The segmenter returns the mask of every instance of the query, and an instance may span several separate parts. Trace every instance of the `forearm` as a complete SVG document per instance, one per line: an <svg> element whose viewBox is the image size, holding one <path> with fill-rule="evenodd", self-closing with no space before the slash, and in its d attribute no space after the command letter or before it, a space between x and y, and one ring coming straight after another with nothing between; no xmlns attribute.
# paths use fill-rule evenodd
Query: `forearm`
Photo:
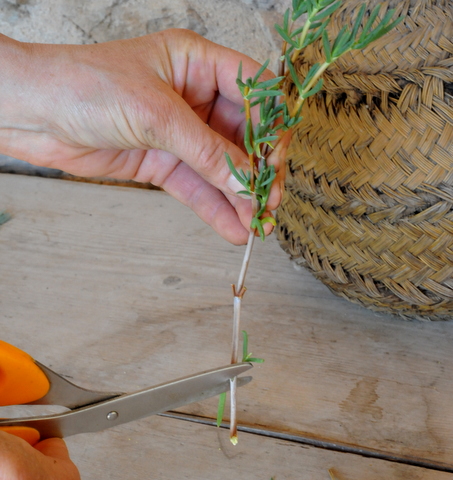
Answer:
<svg viewBox="0 0 453 480"><path fill-rule="evenodd" d="M23 123L23 118L26 113L23 108L22 103L22 99L28 94L24 90L30 81L30 75L31 45L19 42L0 34L0 57L2 60L2 66L0 76L0 124L1 128L6 128L10 126Z"/></svg>
<svg viewBox="0 0 453 480"><path fill-rule="evenodd" d="M2 67L0 75L0 153L18 157L21 132L31 129L37 130L36 119L36 80L39 72L33 72L33 45L19 42L0 34L0 57L2 61Z"/></svg>

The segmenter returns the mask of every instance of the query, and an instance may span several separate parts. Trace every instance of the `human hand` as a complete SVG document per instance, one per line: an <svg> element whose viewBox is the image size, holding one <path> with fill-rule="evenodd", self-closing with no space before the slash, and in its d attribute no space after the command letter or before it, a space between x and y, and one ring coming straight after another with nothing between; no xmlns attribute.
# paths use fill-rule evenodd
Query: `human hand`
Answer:
<svg viewBox="0 0 453 480"><path fill-rule="evenodd" d="M251 202L234 194L243 188L231 175L223 153L228 152L237 168L249 169L247 159L242 147L245 126L241 97L235 82L239 64L242 60L244 78L255 75L260 65L240 53L215 44L192 32L184 30L169 30L139 38L92 45L43 45L19 43L0 36L0 48L2 52L2 74L0 78L0 152L38 165L56 168L81 176L102 176L148 182L161 187L194 211L228 241L237 244L246 243L251 219ZM280 186L275 182L268 205L271 210L277 207L281 198ZM283 143L270 159L278 171L287 144ZM263 78L272 78L271 72L265 72ZM267 223L266 234L273 227Z"/></svg>
<svg viewBox="0 0 453 480"><path fill-rule="evenodd" d="M19 437L0 431L0 480L80 480L80 475L74 463L70 460L67 448L63 440L55 438L50 439L40 442L33 447Z"/></svg>

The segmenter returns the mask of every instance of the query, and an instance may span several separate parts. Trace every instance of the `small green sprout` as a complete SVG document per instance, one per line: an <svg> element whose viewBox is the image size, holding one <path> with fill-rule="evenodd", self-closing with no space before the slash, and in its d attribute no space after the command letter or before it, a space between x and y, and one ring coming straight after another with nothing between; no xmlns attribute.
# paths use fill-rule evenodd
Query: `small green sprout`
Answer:
<svg viewBox="0 0 453 480"><path fill-rule="evenodd" d="M264 359L253 357L252 358L252 353L248 353L248 336L247 332L244 330L242 331L243 339L243 353L242 362L263 363Z"/></svg>

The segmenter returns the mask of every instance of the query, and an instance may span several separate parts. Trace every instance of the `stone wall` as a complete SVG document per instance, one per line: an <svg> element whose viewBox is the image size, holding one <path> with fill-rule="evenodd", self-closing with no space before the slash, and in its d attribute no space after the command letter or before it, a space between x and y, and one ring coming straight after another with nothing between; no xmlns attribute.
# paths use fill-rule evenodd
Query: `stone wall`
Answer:
<svg viewBox="0 0 453 480"><path fill-rule="evenodd" d="M21 41L52 43L69 43L84 44L138 36L164 29L175 27L191 29L211 40L243 52L262 62L270 56L274 58L279 48L273 29L274 23L280 19L291 0L97 0L0 0L0 32Z"/></svg>

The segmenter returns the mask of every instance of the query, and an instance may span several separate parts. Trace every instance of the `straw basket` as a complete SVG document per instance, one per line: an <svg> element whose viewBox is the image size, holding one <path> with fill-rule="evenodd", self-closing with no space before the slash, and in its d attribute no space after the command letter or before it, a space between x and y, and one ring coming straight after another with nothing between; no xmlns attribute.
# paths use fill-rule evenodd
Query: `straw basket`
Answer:
<svg viewBox="0 0 453 480"><path fill-rule="evenodd" d="M304 119L295 132L288 154L286 185L283 201L277 213L277 235L282 246L296 262L307 267L335 293L352 301L372 309L427 320L447 320L453 317L453 1L394 0L385 3L407 18L397 28L363 51L355 51L342 58L328 70L322 92L306 101L303 112ZM333 18L330 26L331 38L346 24L352 25L354 12L364 0L347 0ZM305 50L298 59L297 68L303 78L311 65L323 59L319 43ZM371 9L377 2L372 0L367 3Z"/></svg>

